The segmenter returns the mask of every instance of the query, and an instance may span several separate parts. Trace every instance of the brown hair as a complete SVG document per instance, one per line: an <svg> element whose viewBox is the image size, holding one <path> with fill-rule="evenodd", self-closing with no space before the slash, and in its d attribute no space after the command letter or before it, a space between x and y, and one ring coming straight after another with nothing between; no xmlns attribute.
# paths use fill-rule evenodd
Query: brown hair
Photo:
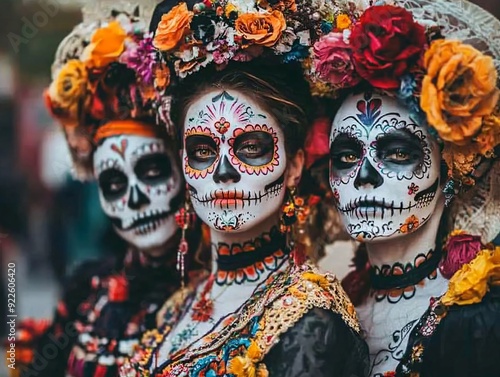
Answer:
<svg viewBox="0 0 500 377"><path fill-rule="evenodd" d="M197 73L191 75L186 78L174 88L173 93L171 118L178 129L178 135L182 135L183 126L188 107L201 95L214 88L220 88L238 90L250 95L265 109L275 117L284 132L286 153L291 156L295 155L299 149L303 148L308 128L312 123L313 104L308 83L303 75L303 71L299 63L271 64L257 59L251 62L230 62L224 70L218 71L214 66L210 66Z"/></svg>

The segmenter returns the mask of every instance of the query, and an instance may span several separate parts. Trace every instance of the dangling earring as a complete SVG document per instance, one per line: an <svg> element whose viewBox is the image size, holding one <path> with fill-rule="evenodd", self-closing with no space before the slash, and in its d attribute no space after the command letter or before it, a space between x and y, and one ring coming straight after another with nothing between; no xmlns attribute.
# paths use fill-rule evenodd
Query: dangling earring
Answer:
<svg viewBox="0 0 500 377"><path fill-rule="evenodd" d="M445 207L449 207L449 206L453 200L454 197L458 194L460 190L460 186L456 184L458 183L452 178L449 178L445 183L445 184L442 190L444 195L445 201Z"/></svg>
<svg viewBox="0 0 500 377"><path fill-rule="evenodd" d="M181 275L181 283L183 289L185 285L185 257L189 250L189 246L186 237L186 231L194 224L196 220L196 216L192 208L189 192L188 188L186 186L186 192L185 196L184 207L179 209L175 216L175 219L178 225L181 230L181 238L178 250L177 257L177 269Z"/></svg>
<svg viewBox="0 0 500 377"><path fill-rule="evenodd" d="M295 232L296 230L294 226L297 222L298 218L301 214L303 199L297 196L296 196L296 187L286 187L286 199L284 205L283 203L280 230L286 236L286 246L292 257L295 264L300 265L304 263L306 258L304 251L300 246L296 247L295 238Z"/></svg>

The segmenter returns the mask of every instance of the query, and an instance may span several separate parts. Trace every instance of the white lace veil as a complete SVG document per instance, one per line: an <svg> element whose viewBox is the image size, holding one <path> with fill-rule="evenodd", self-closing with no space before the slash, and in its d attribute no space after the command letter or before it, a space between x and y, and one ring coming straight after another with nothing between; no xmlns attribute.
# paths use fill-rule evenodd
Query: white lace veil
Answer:
<svg viewBox="0 0 500 377"><path fill-rule="evenodd" d="M494 57L496 67L500 72L500 21L477 5L464 0L396 0L395 3L408 9L419 23L429 25L436 24L442 28L442 34L448 39L458 39L473 46L484 53ZM449 222L453 229L462 229L472 234L481 235L483 242L491 242L500 232L500 162L498 156L495 162L485 162L488 166L488 170L476 181L476 185L469 191L458 196L451 205ZM482 170L481 166L476 170Z"/></svg>

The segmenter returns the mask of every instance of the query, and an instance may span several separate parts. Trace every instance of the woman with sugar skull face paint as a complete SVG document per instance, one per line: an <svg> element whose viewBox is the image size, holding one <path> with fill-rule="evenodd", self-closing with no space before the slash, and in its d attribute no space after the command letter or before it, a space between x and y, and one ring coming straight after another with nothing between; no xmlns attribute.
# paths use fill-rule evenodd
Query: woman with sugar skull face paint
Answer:
<svg viewBox="0 0 500 377"><path fill-rule="evenodd" d="M336 84L336 94L342 97L335 112L329 137L330 186L347 232L362 245L354 260L357 268L344 279L343 285L355 304L370 350L371 376L500 376L500 286L500 248L487 245L500 231L499 163L497 159L500 142L499 92L495 65L500 61L500 46L493 37L498 34L500 22L473 4L448 0L401 0L395 5L379 5L357 10L352 26L346 25L347 42L333 33L315 44L316 83ZM345 72L332 71L324 57L329 54L344 61Z"/></svg>
<svg viewBox="0 0 500 377"><path fill-rule="evenodd" d="M302 216L305 207L293 192L300 180L304 162L303 145L310 120L311 99L301 64L259 56L252 61L205 64L198 56L199 66L191 65L193 71L186 74L171 69L172 81L172 119L183 141L182 164L193 210L210 229L212 256L212 270L206 278L189 285L166 302L158 330L144 335L141 350L121 369L121 375L131 377L155 375L170 376L364 376L367 368L367 349L358 332L356 314L334 275L321 273L309 263L301 263L298 250L288 233L292 218ZM181 26L188 41L213 20L220 19L215 34L228 35L235 32L231 25L248 17L259 17L244 4L227 2L213 5L221 8L220 14L231 16L218 18L210 9L192 14L184 2L160 16L154 43L173 67L184 63L175 59L179 51L172 49L171 32ZM214 60L223 59L224 39L212 43ZM278 10L272 17L285 17ZM262 53L275 54L269 48Z"/></svg>
<svg viewBox="0 0 500 377"><path fill-rule="evenodd" d="M84 9L84 21L60 44L54 65L54 80L46 93L47 105L52 114L62 125L72 154L76 172L80 179L95 179L98 183L102 209L110 219L117 233L128 245L124 257L84 263L69 280L51 326L40 340L32 364L25 369L26 375L87 377L116 376L124 358L131 355L143 332L155 326L155 317L162 304L180 285L180 277L176 270L175 261L181 234L174 217L184 196L184 181L173 136L162 123L157 121L156 112L162 99L154 96L153 70L161 68L152 63L151 38L145 33L143 19L154 10L155 1L145 2L140 6L124 2L101 0ZM47 361L44 352L49 347L58 347L57 357ZM190 235L193 257L198 245L199 232Z"/></svg>

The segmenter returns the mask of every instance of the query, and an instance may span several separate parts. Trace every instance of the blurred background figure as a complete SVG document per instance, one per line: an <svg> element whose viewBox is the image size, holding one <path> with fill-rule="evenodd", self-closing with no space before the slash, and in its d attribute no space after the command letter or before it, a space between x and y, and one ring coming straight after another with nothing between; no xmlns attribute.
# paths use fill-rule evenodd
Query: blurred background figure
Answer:
<svg viewBox="0 0 500 377"><path fill-rule="evenodd" d="M17 311L20 318L31 317L39 318L50 317L58 297L59 281L75 266L85 259L94 258L117 248L112 246L117 241L110 225L100 209L96 183L82 183L72 180L70 173L71 163L64 138L57 125L49 116L43 104L42 92L50 82L50 67L58 44L81 19L80 2L75 0L1 0L0 27L2 38L0 42L0 238L2 277L2 293L5 288L4 280L7 262L15 261L17 266ZM5 307L3 299L0 311Z"/></svg>

